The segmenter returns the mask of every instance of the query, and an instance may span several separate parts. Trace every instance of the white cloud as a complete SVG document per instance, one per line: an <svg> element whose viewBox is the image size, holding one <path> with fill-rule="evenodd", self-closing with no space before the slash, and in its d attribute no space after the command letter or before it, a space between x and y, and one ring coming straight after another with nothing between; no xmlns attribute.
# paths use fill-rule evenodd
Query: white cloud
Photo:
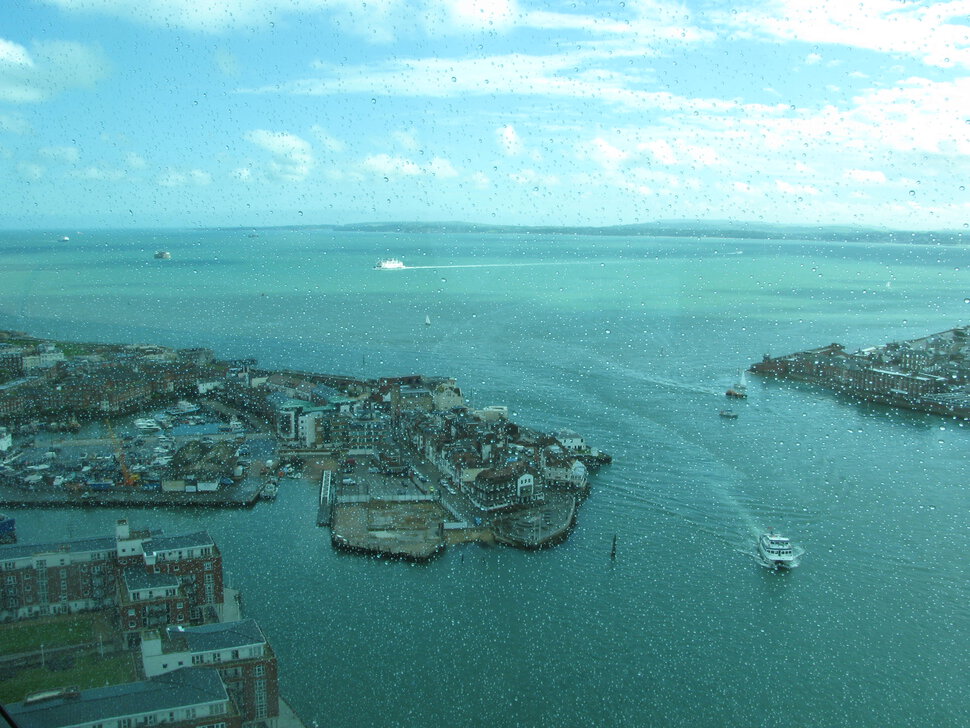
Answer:
<svg viewBox="0 0 970 728"><path fill-rule="evenodd" d="M122 170L105 168L94 166L88 166L73 173L72 176L80 179L94 181L117 181L125 177L126 173Z"/></svg>
<svg viewBox="0 0 970 728"><path fill-rule="evenodd" d="M30 130L30 125L24 118L18 115L4 114L0 114L0 131L4 131L14 133L20 135L27 134Z"/></svg>
<svg viewBox="0 0 970 728"><path fill-rule="evenodd" d="M662 138L657 140L652 140L641 145L641 148L650 152L655 160L660 163L666 165L674 165L678 163L678 159L673 149L667 141Z"/></svg>
<svg viewBox="0 0 970 728"><path fill-rule="evenodd" d="M290 181L299 181L304 179L308 176L314 165L314 159L312 147L309 142L296 135L286 132L275 132L258 129L245 134L246 140L267 151L271 154L272 158L268 165L267 170L270 176L278 179Z"/></svg>
<svg viewBox="0 0 970 728"><path fill-rule="evenodd" d="M963 18L970 12L966 0L956 0L928 5L907 0L867 0L863 2L847 2L843 0L776 0L745 9L712 13L711 18L715 23L737 29L742 37L750 36L857 47L888 53L904 54L921 59L929 65L944 67L955 65L970 66L970 36Z"/></svg>
<svg viewBox="0 0 970 728"><path fill-rule="evenodd" d="M132 169L142 169L146 167L147 163L145 159L136 153L130 151L125 157L127 166Z"/></svg>
<svg viewBox="0 0 970 728"><path fill-rule="evenodd" d="M780 179L774 179L775 185L778 190L784 193L793 195L802 196L806 195L815 196L819 194L819 190L815 186L800 184L793 184Z"/></svg>
<svg viewBox="0 0 970 728"><path fill-rule="evenodd" d="M844 178L854 182L878 184L883 184L887 181L884 173L877 170L850 169L845 171Z"/></svg>
<svg viewBox="0 0 970 728"><path fill-rule="evenodd" d="M39 156L51 161L59 162L69 164L74 164L78 162L80 157L79 151L76 147L68 146L60 146L58 147L45 147L38 150Z"/></svg>
<svg viewBox="0 0 970 728"><path fill-rule="evenodd" d="M818 63L822 60L822 56L817 53L810 53L805 57L804 62L808 65L814 65Z"/></svg>
<svg viewBox="0 0 970 728"><path fill-rule="evenodd" d="M623 46L610 46L567 53L543 55L516 53L478 58L425 57L396 59L377 64L355 66L316 61L312 65L318 76L253 88L240 88L239 93L319 96L347 94L371 94L376 96L442 98L480 96L493 97L498 94L575 99L585 103L596 100L632 109L703 110L737 108L739 102L701 98L684 98L665 91L647 91L642 87L653 80L652 72L642 70L643 48L634 42Z"/></svg>
<svg viewBox="0 0 970 728"><path fill-rule="evenodd" d="M496 130L500 148L505 155L512 157L519 155L522 151L522 143L516 130L510 123Z"/></svg>
<svg viewBox="0 0 970 728"><path fill-rule="evenodd" d="M157 179L157 185L165 187L204 186L211 183L211 175L201 170L195 169L183 172L168 167Z"/></svg>
<svg viewBox="0 0 970 728"><path fill-rule="evenodd" d="M448 160L441 158L433 158L428 164L422 165L408 158L381 153L367 156L360 166L365 170L385 177L418 176L428 175L444 178L458 176L458 172Z"/></svg>
<svg viewBox="0 0 970 728"><path fill-rule="evenodd" d="M11 66L33 66L34 64L26 48L14 42L0 38L0 64Z"/></svg>
<svg viewBox="0 0 970 728"><path fill-rule="evenodd" d="M346 146L344 142L333 136L325 129L318 125L311 126L311 131L315 139L326 149L332 152L337 153L344 151Z"/></svg>
<svg viewBox="0 0 970 728"><path fill-rule="evenodd" d="M30 181L37 181L43 178L45 174L45 168L37 164L25 162L22 162L17 165L18 172L22 179Z"/></svg>
<svg viewBox="0 0 970 728"><path fill-rule="evenodd" d="M107 73L108 64L103 54L99 49L76 42L54 41L41 41L32 44L30 53L22 46L0 38L0 102L17 103L36 103L44 101L67 89L91 87Z"/></svg>

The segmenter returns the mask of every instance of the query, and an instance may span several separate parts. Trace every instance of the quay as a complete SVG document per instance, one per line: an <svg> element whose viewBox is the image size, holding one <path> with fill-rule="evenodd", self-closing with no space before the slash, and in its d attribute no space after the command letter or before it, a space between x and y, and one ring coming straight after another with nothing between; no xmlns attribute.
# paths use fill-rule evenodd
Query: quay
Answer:
<svg viewBox="0 0 970 728"><path fill-rule="evenodd" d="M956 419L970 419L970 325L907 341L890 343L849 352L839 343L777 357L764 356L762 361L752 364L749 369L750 373L772 378L808 382L864 402L928 413Z"/></svg>

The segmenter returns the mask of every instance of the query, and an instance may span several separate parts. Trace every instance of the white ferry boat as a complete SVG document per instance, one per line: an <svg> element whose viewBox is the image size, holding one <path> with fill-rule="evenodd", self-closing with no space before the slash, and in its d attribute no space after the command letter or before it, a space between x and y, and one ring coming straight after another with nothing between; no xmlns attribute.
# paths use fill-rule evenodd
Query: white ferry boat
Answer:
<svg viewBox="0 0 970 728"><path fill-rule="evenodd" d="M393 258L380 260L375 267L375 270L398 270L406 268L405 264L401 260Z"/></svg>
<svg viewBox="0 0 970 728"><path fill-rule="evenodd" d="M143 418L145 419L136 419L134 422L135 427L141 430L161 430L162 428L160 424L154 419Z"/></svg>
<svg viewBox="0 0 970 728"><path fill-rule="evenodd" d="M758 538L758 554L764 565L774 569L788 569L797 567L802 551L792 544L788 538L769 530Z"/></svg>

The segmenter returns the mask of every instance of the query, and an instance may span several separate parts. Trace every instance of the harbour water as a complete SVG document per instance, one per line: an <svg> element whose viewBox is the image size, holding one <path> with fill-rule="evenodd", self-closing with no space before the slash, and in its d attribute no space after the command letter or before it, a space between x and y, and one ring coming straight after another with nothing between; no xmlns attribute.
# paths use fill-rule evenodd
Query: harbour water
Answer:
<svg viewBox="0 0 970 728"><path fill-rule="evenodd" d="M70 243L57 242L60 233L0 233L0 326L54 338L210 346L221 356L256 356L262 365L371 376L423 373L455 376L473 405L508 404L514 420L541 429L574 428L615 457L597 476L571 539L554 549L533 553L475 546L454 548L425 566L379 561L333 552L327 530L316 528L314 485L286 479L276 500L247 511L50 511L17 513L20 541L107 533L118 516L175 533L207 528L221 547L231 584L243 591L246 613L257 618L279 655L282 693L309 725L965 725L970 722L970 600L967 520L970 425L856 403L807 387L749 378L749 399L728 403L722 393L752 360L838 341L850 349L923 335L968 322L967 247L532 235L392 235L319 231L200 231L70 232ZM770 573L752 558L756 533L775 526L807 551L792 573ZM377 259L399 257L410 269L375 272ZM728 405L739 415L735 421L717 416ZM171 261L152 258L159 249L172 251Z"/></svg>

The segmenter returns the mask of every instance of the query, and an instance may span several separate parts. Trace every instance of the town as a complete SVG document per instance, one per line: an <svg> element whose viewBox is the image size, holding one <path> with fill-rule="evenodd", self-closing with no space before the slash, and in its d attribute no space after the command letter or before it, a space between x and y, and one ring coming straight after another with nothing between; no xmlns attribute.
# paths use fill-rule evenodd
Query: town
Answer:
<svg viewBox="0 0 970 728"><path fill-rule="evenodd" d="M209 348L175 349L152 345L86 344L41 340L20 332L0 332L0 502L9 513L0 516L0 567L4 580L0 606L1 700L19 725L52 728L85 724L118 728L174 721L189 728L300 728L300 721L279 694L276 658L256 622L243 616L240 595L223 584L221 551L206 532L169 536L119 519L114 536L57 540L17 532L12 509L54 507L149 508L155 506L245 508L276 497L281 487L311 487L317 525L328 528L334 548L391 558L425 562L455 543L483 542L535 550L567 539L595 470L612 459L569 429L544 434L511 421L506 405L470 407L455 379L417 375L367 380L324 374L260 369L254 360L219 361Z"/></svg>
<svg viewBox="0 0 970 728"><path fill-rule="evenodd" d="M959 419L970 419L970 325L907 341L869 347L851 353L838 343L774 358L765 355L762 361L752 365L748 371L764 376L810 382L862 400Z"/></svg>

